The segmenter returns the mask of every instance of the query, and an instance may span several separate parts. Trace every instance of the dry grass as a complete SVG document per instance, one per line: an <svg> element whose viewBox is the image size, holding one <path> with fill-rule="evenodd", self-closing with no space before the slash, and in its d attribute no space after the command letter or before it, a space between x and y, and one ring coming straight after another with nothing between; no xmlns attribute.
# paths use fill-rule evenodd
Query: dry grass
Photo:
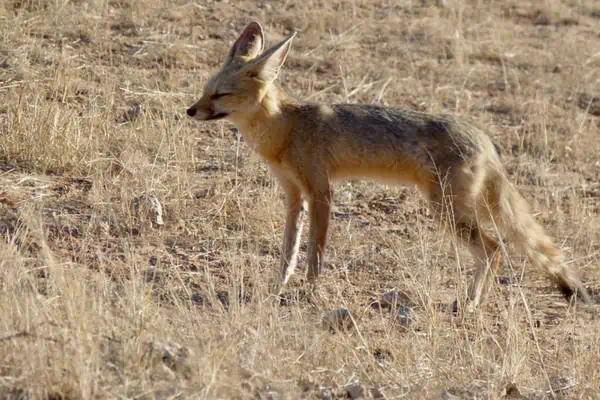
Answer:
<svg viewBox="0 0 600 400"><path fill-rule="evenodd" d="M281 80L300 100L372 102L461 115L487 130L500 147L512 178L534 203L540 218L593 289L600 278L600 121L597 110L600 93L600 8L595 0L448 0L443 8L434 1L261 1L5 0L0 6L0 393L0 398L86 399L91 398L335 398L347 396L346 384L358 380L366 397L407 398L596 398L600 390L600 326L593 307L568 306L545 278L516 256L504 268L487 303L472 316L454 316L447 307L456 296L463 297L471 262L463 252L454 253L437 230L414 189L391 188L360 182L339 186L329 249L329 267L323 281L323 301L315 307L302 299L300 270L289 293L300 295L281 306L268 297L268 285L275 275L284 216L277 184L227 123L194 124L183 115L242 27L254 17L265 23L269 44L293 30L300 32ZM370 308L371 299L395 286L409 297L415 322L406 330L388 313ZM157 228L135 218L129 204L144 190L158 195L165 209L165 225ZM332 333L319 325L322 312L345 305L356 319L352 331Z"/></svg>

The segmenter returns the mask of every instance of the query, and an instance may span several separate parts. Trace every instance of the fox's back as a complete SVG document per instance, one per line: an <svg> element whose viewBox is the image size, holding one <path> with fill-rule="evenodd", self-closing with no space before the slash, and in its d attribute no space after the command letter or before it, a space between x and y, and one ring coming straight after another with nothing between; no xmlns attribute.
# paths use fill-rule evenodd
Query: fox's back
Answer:
<svg viewBox="0 0 600 400"><path fill-rule="evenodd" d="M339 175L364 175L377 175L384 169L415 168L429 172L453 167L480 154L492 153L489 157L494 157L495 151L489 138L476 128L449 115L434 115L411 110L372 105L354 104L338 104L330 106L303 105L299 110L301 121L299 135L308 137L300 139L305 143L314 144L314 148L324 148L331 161L332 168L340 170ZM372 173L365 169L373 169Z"/></svg>

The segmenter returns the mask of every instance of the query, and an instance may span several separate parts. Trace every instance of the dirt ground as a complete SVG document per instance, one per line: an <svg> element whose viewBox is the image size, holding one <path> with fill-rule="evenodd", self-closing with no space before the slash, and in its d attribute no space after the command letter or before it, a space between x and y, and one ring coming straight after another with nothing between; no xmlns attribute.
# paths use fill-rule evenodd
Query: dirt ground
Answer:
<svg viewBox="0 0 600 400"><path fill-rule="evenodd" d="M600 399L600 325L597 306L566 302L545 276L511 251L485 304L472 315L452 313L453 299L464 300L473 265L468 253L452 248L450 238L439 232L416 189L349 181L337 186L326 268L319 303L310 302L304 290L305 239L301 248L300 264L283 301L269 295L270 285L276 277L284 219L282 197L276 181L228 122L197 123L186 118L185 109L197 99L208 76L218 68L233 41L251 19L262 22L270 45L293 31L299 32L279 81L298 100L314 102L363 102L454 114L485 130L499 147L510 175L598 301L600 276L600 4L597 0L297 1L6 0L0 3L0 399L177 399L323 399L346 398L433 399ZM136 207L143 192L162 203L164 224L158 225ZM332 330L322 324L323 316L342 307L352 314L346 329ZM376 301L392 288L398 292L397 305L378 307Z"/></svg>

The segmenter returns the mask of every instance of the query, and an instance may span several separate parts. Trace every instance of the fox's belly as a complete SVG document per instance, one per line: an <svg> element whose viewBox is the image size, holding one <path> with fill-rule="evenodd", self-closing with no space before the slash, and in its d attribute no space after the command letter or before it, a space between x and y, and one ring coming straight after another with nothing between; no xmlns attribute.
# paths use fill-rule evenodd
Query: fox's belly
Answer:
<svg viewBox="0 0 600 400"><path fill-rule="evenodd" d="M417 164L409 160L404 160L391 163L379 162L378 161L369 163L364 162L343 164L335 167L330 171L330 178L336 182L355 179L375 181L386 184L401 185L416 185L423 189L429 188L434 177L427 166Z"/></svg>

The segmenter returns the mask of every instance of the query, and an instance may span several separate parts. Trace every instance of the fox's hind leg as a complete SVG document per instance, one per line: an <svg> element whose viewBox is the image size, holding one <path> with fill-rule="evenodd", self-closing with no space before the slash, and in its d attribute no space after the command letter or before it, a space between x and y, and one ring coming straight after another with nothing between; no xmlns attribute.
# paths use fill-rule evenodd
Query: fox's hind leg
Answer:
<svg viewBox="0 0 600 400"><path fill-rule="evenodd" d="M466 217L465 214L470 214L471 210L462 208L459 202L448 202L451 209L441 213L439 203L436 202L432 207L439 218L442 218L441 222L446 226L446 230L450 232L454 237L453 242L455 246L461 244L466 246L475 260L475 273L468 291L468 299L467 310L472 311L480 305L485 296L489 287L490 280L490 276L497 271L501 262L501 256L498 242L481 228L477 219L473 216Z"/></svg>
<svg viewBox="0 0 600 400"><path fill-rule="evenodd" d="M475 260L476 268L474 276L468 292L468 312L479 306L489 287L491 275L497 272L501 259L498 242L485 232L476 224L468 224L458 223L456 229L459 237L468 247Z"/></svg>
<svg viewBox="0 0 600 400"><path fill-rule="evenodd" d="M454 245L461 243L467 247L474 258L476 270L468 291L468 309L472 310L479 306L485 295L489 286L490 271L496 271L500 265L501 259L498 242L481 228L481 221L489 221L490 206L495 208L494 204L487 205L488 189L486 171L478 160L472 160L448 169L446 175L430 188L429 193L430 205L439 221L455 236Z"/></svg>

